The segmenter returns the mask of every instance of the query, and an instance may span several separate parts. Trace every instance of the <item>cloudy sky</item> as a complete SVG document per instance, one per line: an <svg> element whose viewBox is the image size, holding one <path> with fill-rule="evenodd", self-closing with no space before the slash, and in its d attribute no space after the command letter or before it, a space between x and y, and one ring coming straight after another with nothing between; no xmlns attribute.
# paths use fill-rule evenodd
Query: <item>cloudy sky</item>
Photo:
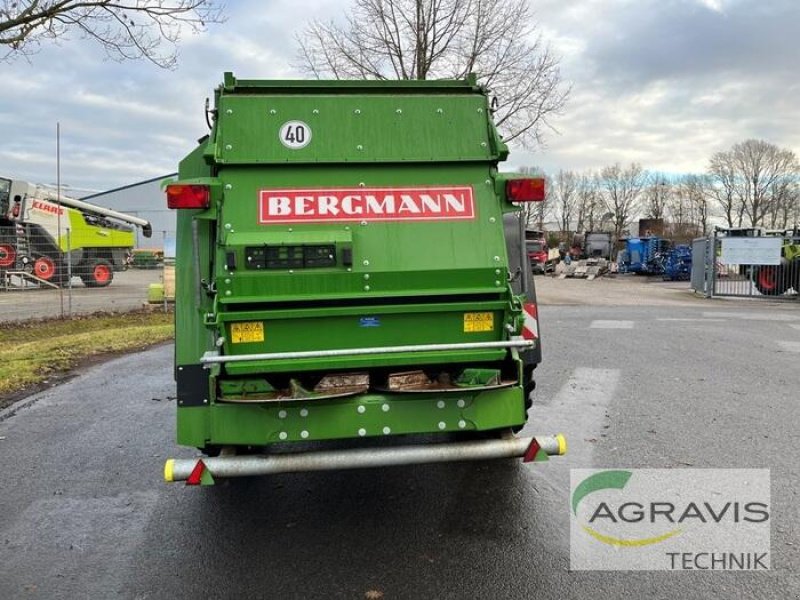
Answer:
<svg viewBox="0 0 800 600"><path fill-rule="evenodd" d="M562 74L572 85L572 95L563 115L553 121L558 133L550 133L546 146L535 152L513 151L509 168L538 165L548 170L597 168L617 162L640 162L645 168L674 174L703 171L711 154L754 136L800 153L800 2L796 0L531 0L542 34L562 59ZM45 184L56 181L56 122L61 124L61 181L77 189L103 190L170 173L206 129L202 105L227 70L243 78L297 78L295 32L302 29L307 16L339 18L348 3L338 0L228 0L227 22L182 42L178 70L165 72L145 62L108 62L99 46L76 39L45 47L33 57L0 64L4 93L0 98L0 173Z"/></svg>

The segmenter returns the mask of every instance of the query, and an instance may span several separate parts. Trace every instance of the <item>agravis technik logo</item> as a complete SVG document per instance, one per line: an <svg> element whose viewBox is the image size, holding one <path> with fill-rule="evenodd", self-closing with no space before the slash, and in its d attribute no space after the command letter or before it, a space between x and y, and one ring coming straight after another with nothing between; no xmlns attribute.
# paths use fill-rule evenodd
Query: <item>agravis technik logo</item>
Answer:
<svg viewBox="0 0 800 600"><path fill-rule="evenodd" d="M770 501L769 471L744 469L616 469L612 470L573 470L570 500L571 524L571 565L573 569L759 570L769 568Z"/></svg>

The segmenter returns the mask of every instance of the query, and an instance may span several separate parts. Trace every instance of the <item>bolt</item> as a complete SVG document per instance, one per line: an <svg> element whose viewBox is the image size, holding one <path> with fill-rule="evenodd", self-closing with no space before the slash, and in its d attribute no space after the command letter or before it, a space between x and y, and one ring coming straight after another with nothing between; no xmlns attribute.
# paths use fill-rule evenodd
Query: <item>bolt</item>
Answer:
<svg viewBox="0 0 800 600"><path fill-rule="evenodd" d="M363 149L363 145L360 144L356 146L356 148L358 151L362 151Z"/></svg>
<svg viewBox="0 0 800 600"><path fill-rule="evenodd" d="M359 405L357 408L357 412L360 414L364 414L366 411L366 407L363 405Z"/></svg>
<svg viewBox="0 0 800 600"><path fill-rule="evenodd" d="M276 113L278 112L274 109L272 109L268 112L272 115L278 114Z"/></svg>
<svg viewBox="0 0 800 600"><path fill-rule="evenodd" d="M304 408L300 410L300 416L303 417L307 417L309 413L310 412L306 409Z"/></svg>
<svg viewBox="0 0 800 600"><path fill-rule="evenodd" d="M442 421L438 423L438 427L441 431L442 430L446 429L446 423Z"/></svg>
<svg viewBox="0 0 800 600"><path fill-rule="evenodd" d="M435 111L439 114L443 114L443 112L444 112L442 108L437 108L437 111Z"/></svg>
<svg viewBox="0 0 800 600"><path fill-rule="evenodd" d="M233 114L233 110L231 109L227 109L226 112L226 114L231 115Z"/></svg>
<svg viewBox="0 0 800 600"><path fill-rule="evenodd" d="M230 223L226 223L224 226L224 227L226 230L230 230L232 226Z"/></svg>
<svg viewBox="0 0 800 600"><path fill-rule="evenodd" d="M368 280L370 279L370 275L368 274L364 274L363 278L365 279L363 280Z"/></svg>
<svg viewBox="0 0 800 600"><path fill-rule="evenodd" d="M490 217L489 221L490 223L494 223L496 222L496 218L494 217Z"/></svg>
<svg viewBox="0 0 800 600"><path fill-rule="evenodd" d="M308 438L309 434L309 432L305 430L304 430L300 432L301 438L305 439Z"/></svg>
<svg viewBox="0 0 800 600"><path fill-rule="evenodd" d="M287 416L287 411L283 410L280 410L278 413L279 418L281 419L285 419Z"/></svg>
<svg viewBox="0 0 800 600"><path fill-rule="evenodd" d="M457 402L457 406L460 408L464 408L466 404L466 403L463 399L459 399Z"/></svg>
<svg viewBox="0 0 800 600"><path fill-rule="evenodd" d="M500 261L500 257L498 256L494 256L493 259L495 262L499 262Z"/></svg>
<svg viewBox="0 0 800 600"><path fill-rule="evenodd" d="M229 290L228 289L225 293L226 296L230 296L231 295L231 291Z"/></svg>
<svg viewBox="0 0 800 600"><path fill-rule="evenodd" d="M370 291L370 287L371 286L368 285L364 286L364 291Z"/></svg>
<svg viewBox="0 0 800 600"><path fill-rule="evenodd" d="M383 431L384 435L388 435L391 433L391 429L387 426L385 427L384 427L382 431Z"/></svg>
<svg viewBox="0 0 800 600"><path fill-rule="evenodd" d="M366 434L367 433L365 429L363 428L362 428L358 430L358 435L362 437L364 437Z"/></svg>
<svg viewBox="0 0 800 600"><path fill-rule="evenodd" d="M369 260L365 259L362 264L364 265L362 266L369 266Z"/></svg>
<svg viewBox="0 0 800 600"><path fill-rule="evenodd" d="M279 433L279 439L284 440L286 440L288 436L289 435L285 432L283 431Z"/></svg>
<svg viewBox="0 0 800 600"><path fill-rule="evenodd" d="M354 114L358 115L361 114L361 110L359 109L355 109L354 112Z"/></svg>
<svg viewBox="0 0 800 600"><path fill-rule="evenodd" d="M440 399L437 403L437 407L440 409L446 408L445 407L445 401L441 400Z"/></svg>
<svg viewBox="0 0 800 600"><path fill-rule="evenodd" d="M485 142L481 142L481 147L487 147L487 143Z"/></svg>
<svg viewBox="0 0 800 600"><path fill-rule="evenodd" d="M319 114L319 110L317 109L313 109L312 112L312 114Z"/></svg>
<svg viewBox="0 0 800 600"><path fill-rule="evenodd" d="M458 422L458 426L460 429L464 429L466 426L466 422L463 420L459 420Z"/></svg>
<svg viewBox="0 0 800 600"><path fill-rule="evenodd" d="M233 148L231 144L226 144L225 147L225 149L229 151Z"/></svg>
<svg viewBox="0 0 800 600"><path fill-rule="evenodd" d="M225 185L225 189L228 190L232 190L233 187L231 183L230 185L229 183Z"/></svg>
<svg viewBox="0 0 800 600"><path fill-rule="evenodd" d="M386 403L382 405L382 408L383 412L388 412L390 409L390 405L387 403Z"/></svg>
<svg viewBox="0 0 800 600"><path fill-rule="evenodd" d="M502 283L498 280L495 280L495 286L500 286L501 284Z"/></svg>
<svg viewBox="0 0 800 600"><path fill-rule="evenodd" d="M398 108L397 110L396 108L396 114L402 114L402 109Z"/></svg>

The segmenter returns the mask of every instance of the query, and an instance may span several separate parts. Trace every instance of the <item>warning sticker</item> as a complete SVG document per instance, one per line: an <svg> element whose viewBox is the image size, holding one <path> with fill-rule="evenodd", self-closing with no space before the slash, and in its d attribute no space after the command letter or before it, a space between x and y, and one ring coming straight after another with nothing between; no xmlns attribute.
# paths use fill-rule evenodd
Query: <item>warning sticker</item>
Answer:
<svg viewBox="0 0 800 600"><path fill-rule="evenodd" d="M492 312L476 312L474 313L464 313L464 332L485 332L494 330L494 317Z"/></svg>
<svg viewBox="0 0 800 600"><path fill-rule="evenodd" d="M264 327L263 322L241 322L241 323L231 323L231 340L232 344L245 343L264 342Z"/></svg>

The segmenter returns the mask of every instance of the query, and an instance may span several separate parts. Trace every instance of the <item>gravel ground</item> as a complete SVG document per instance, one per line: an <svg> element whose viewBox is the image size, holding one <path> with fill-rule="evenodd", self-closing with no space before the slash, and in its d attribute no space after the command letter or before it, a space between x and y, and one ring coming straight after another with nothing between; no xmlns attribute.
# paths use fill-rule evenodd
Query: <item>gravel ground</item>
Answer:
<svg viewBox="0 0 800 600"><path fill-rule="evenodd" d="M799 304L791 299L741 298L729 297L708 299L694 292L687 281L664 281L660 278L651 278L634 275L614 275L598 278L591 281L573 278L559 279L552 276L536 276L535 281L538 303L542 305L605 306L679 306L692 307L731 306L768 306L790 308Z"/></svg>

